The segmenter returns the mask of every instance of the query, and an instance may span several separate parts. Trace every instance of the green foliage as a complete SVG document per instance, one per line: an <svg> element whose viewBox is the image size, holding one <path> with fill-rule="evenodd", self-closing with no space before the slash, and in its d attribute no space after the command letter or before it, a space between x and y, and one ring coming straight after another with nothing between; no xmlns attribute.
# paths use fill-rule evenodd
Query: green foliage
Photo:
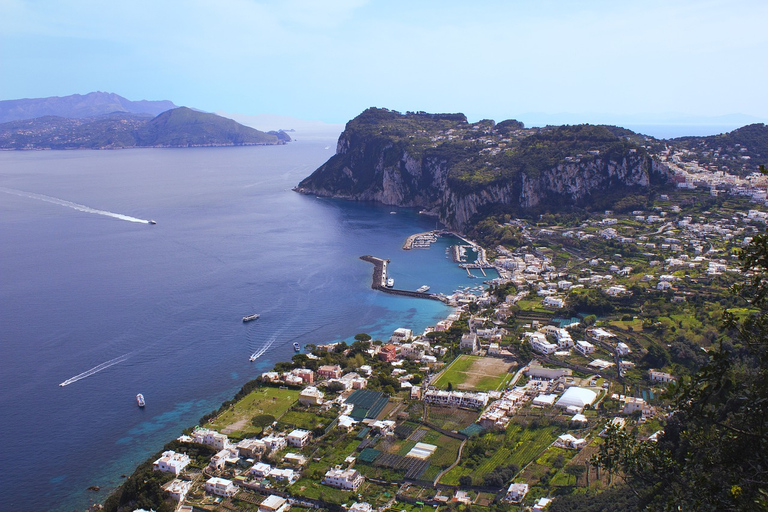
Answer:
<svg viewBox="0 0 768 512"><path fill-rule="evenodd" d="M261 433L263 433L264 429L276 421L276 419L274 416L267 414L261 414L253 417L251 421L252 425L256 427L261 429Z"/></svg>
<svg viewBox="0 0 768 512"><path fill-rule="evenodd" d="M709 352L709 362L669 393L675 410L657 443L640 442L626 430L612 430L594 461L610 471L625 473L628 483L641 498L641 505L652 510L765 510L768 505L768 371L768 236L760 233L738 257L747 280L735 290L752 305L754 313L738 319L732 314L725 314L724 326L739 333L733 339L725 338Z"/></svg>

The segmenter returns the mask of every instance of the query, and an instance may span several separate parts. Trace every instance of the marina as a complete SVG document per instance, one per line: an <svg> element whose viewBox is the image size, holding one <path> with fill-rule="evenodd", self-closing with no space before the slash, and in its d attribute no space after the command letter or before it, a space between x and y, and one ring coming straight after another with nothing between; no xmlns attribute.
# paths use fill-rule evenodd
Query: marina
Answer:
<svg viewBox="0 0 768 512"><path fill-rule="evenodd" d="M371 288L382 291L389 294L420 298L424 298L449 303L448 298L440 294L433 294L422 291L404 290L386 287L383 283L387 283L386 272L386 268L389 261L369 255L359 257L362 260L374 264L373 278Z"/></svg>

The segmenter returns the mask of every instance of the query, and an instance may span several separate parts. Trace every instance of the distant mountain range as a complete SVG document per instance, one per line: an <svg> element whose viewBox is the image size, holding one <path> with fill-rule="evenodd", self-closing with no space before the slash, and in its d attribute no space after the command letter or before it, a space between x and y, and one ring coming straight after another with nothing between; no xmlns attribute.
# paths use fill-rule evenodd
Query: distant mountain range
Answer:
<svg viewBox="0 0 768 512"><path fill-rule="evenodd" d="M266 133L240 124L234 120L184 107L178 107L169 101L130 101L116 94L96 92L89 94L47 98L0 101L0 120L7 120L0 124L0 149L109 149L139 147L178 147L283 144L292 139L283 131Z"/></svg>
<svg viewBox="0 0 768 512"><path fill-rule="evenodd" d="M154 116L166 111L178 107L173 102L165 100L159 101L132 101L113 93L101 92L92 92L85 95L78 94L62 97L55 97L11 100L0 101L0 123L49 116L55 116L69 118L82 118L93 117L117 112L137 114L148 114Z"/></svg>

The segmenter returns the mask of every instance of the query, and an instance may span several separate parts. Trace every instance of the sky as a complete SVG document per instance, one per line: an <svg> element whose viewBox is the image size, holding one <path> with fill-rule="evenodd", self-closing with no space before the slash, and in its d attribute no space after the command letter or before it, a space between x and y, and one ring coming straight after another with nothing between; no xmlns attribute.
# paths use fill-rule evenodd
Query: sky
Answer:
<svg viewBox="0 0 768 512"><path fill-rule="evenodd" d="M0 0L0 100L83 94L94 91L113 92L132 100L168 100L198 109L255 115L268 113L342 124L372 105L400 111L464 112L471 122L482 119L560 122L709 123L738 118L768 121L768 29L768 3L764 0L502 0L498 1L408 0L110 0Z"/></svg>

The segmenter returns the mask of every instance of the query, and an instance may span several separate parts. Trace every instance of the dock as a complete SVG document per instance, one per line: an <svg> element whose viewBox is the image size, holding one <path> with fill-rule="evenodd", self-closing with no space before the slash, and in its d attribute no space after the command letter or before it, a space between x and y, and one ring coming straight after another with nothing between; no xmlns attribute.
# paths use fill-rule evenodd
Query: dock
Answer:
<svg viewBox="0 0 768 512"><path fill-rule="evenodd" d="M448 304L448 299L438 294L408 290L404 290L393 288L389 288L385 286L387 278L386 269L389 260L378 258L371 255L360 256L361 260L374 264L371 288L377 290L390 294L441 301Z"/></svg>

